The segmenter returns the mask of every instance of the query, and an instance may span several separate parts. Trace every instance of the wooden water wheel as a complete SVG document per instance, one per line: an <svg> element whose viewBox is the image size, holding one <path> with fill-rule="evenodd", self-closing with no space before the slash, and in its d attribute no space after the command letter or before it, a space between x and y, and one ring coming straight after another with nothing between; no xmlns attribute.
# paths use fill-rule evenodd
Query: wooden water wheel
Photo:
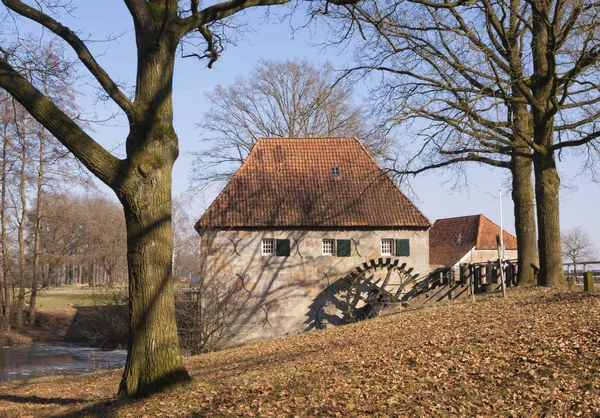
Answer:
<svg viewBox="0 0 600 418"><path fill-rule="evenodd" d="M377 260L373 259L359 266L344 279L348 282L345 298L346 312L348 318L355 321L379 316L384 307L402 302L404 297L417 283L418 274L412 274L414 268L407 268L406 263L399 264L399 260L393 260L389 258L381 258Z"/></svg>

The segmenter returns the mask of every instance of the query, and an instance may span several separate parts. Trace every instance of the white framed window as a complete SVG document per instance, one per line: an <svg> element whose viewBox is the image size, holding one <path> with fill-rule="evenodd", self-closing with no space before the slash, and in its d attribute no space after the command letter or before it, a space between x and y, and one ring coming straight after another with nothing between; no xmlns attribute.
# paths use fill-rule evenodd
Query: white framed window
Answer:
<svg viewBox="0 0 600 418"><path fill-rule="evenodd" d="M322 254L325 255L329 255L333 256L335 254L334 251L334 240L330 239L323 239L322 244Z"/></svg>
<svg viewBox="0 0 600 418"><path fill-rule="evenodd" d="M387 256L391 256L393 253L393 248L394 240L392 239L382 239L381 242L381 255Z"/></svg>
<svg viewBox="0 0 600 418"><path fill-rule="evenodd" d="M332 166L334 167L331 167L331 173L332 177L339 177L341 175L341 171L340 167L336 166Z"/></svg>
<svg viewBox="0 0 600 418"><path fill-rule="evenodd" d="M263 239L261 245L262 251L262 255L273 255L274 253L274 239Z"/></svg>

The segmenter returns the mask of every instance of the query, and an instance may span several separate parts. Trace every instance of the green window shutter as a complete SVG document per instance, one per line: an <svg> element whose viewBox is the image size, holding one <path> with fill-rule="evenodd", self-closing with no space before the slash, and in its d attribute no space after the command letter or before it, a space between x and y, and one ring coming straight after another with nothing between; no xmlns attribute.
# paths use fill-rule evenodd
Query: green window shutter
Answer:
<svg viewBox="0 0 600 418"><path fill-rule="evenodd" d="M276 255L279 256L290 256L290 240L288 239L277 239L276 242Z"/></svg>
<svg viewBox="0 0 600 418"><path fill-rule="evenodd" d="M410 256L410 243L409 239L396 239L396 256Z"/></svg>
<svg viewBox="0 0 600 418"><path fill-rule="evenodd" d="M337 256L340 257L349 257L351 254L351 242L352 241L343 239L344 240L337 240Z"/></svg>

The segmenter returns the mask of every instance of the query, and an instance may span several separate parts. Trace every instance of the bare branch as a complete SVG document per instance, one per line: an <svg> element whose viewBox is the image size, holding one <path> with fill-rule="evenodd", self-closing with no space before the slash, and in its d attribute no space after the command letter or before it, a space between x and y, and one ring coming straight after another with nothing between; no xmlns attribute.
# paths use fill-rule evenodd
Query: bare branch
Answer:
<svg viewBox="0 0 600 418"><path fill-rule="evenodd" d="M47 97L38 90L24 77L14 70L12 66L4 59L0 59L0 86L6 90L21 103L33 117L44 126L84 164L87 168L109 186L115 185L119 173L120 161L96 142Z"/></svg>
<svg viewBox="0 0 600 418"><path fill-rule="evenodd" d="M480 156L473 153L469 153L463 157L450 159L437 163L427 165L417 169L404 169L406 170L392 169L391 171L399 175L416 175L424 172L449 166L457 163L470 162L475 162L502 168L511 168L511 164L507 161L497 160Z"/></svg>
<svg viewBox="0 0 600 418"><path fill-rule="evenodd" d="M287 3L291 0L229 0L208 7L180 20L178 25L180 37L189 32L215 21L224 19L242 10L253 7L262 6L268 6Z"/></svg>
<svg viewBox="0 0 600 418"><path fill-rule="evenodd" d="M128 97L122 92L116 84L98 63L92 55L84 43L74 32L43 12L27 5L21 1L17 0L1 0L10 9L24 17L39 23L64 40L72 47L81 61L109 95L125 113L129 117L132 110L132 104Z"/></svg>

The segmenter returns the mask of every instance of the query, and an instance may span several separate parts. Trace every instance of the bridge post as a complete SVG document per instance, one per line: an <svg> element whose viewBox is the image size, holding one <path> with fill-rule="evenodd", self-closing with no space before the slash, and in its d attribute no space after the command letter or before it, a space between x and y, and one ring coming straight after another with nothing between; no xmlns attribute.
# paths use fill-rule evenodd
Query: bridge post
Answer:
<svg viewBox="0 0 600 418"><path fill-rule="evenodd" d="M583 277L584 287L584 291L590 293L594 292L593 291L594 285L594 280L593 273L591 272L585 272Z"/></svg>

